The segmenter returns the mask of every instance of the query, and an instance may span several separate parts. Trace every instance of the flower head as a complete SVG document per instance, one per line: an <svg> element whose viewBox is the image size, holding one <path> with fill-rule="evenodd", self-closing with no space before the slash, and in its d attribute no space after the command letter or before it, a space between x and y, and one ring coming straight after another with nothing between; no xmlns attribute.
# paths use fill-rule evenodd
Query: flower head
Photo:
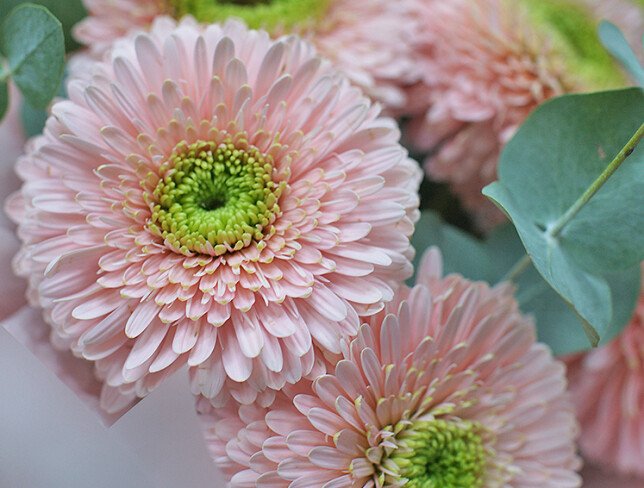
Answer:
<svg viewBox="0 0 644 488"><path fill-rule="evenodd" d="M413 60L412 41L419 26L417 15L418 0L274 0L120 0L116 1L96 0L83 0L90 15L76 27L75 36L97 52L103 51L115 38L126 34L133 29L147 29L156 15L170 15L177 19L190 14L202 23L218 22L234 17L244 20L250 27L267 29L271 34L297 33L311 41L322 55L328 58L356 84L391 109L402 110L406 102L402 85L419 79L419 73Z"/></svg>
<svg viewBox="0 0 644 488"><path fill-rule="evenodd" d="M568 92L619 86L625 81L621 72L597 38L595 11L583 2L552 0L429 0L421 11L423 31L419 38L417 50L423 73L423 82L413 88L408 98L415 100L416 114L410 128L410 136L414 145L421 150L436 149L425 163L428 175L436 180L448 182L468 210L472 212L480 227L486 229L500 222L504 217L481 193L481 189L496 178L496 170L501 150L530 112L547 99ZM613 0L601 4L615 4Z"/></svg>
<svg viewBox="0 0 644 488"><path fill-rule="evenodd" d="M441 279L440 257L432 249L420 269L421 283L411 290L402 290L383 312L369 319L352 342L346 345L333 373L283 389L269 408L230 401L224 408L215 409L204 399L197 401L211 454L233 486L284 487L503 487L576 487L581 483L574 471L579 465L574 446L576 427L573 410L565 391L566 384L563 364L554 360L546 347L535 343L534 326L520 314L508 285L490 289L485 283L472 283L455 274Z"/></svg>
<svg viewBox="0 0 644 488"><path fill-rule="evenodd" d="M225 383L238 400L252 402L265 387L277 389L317 370L315 347L338 354L341 337L356 335L360 315L377 313L392 297L395 286L411 274L412 249L409 240L417 214L419 169L398 143L399 133L392 120L378 117L379 109L296 37L272 42L266 33L250 31L236 21L202 28L189 19L179 25L162 17L149 33L119 42L105 61L78 66L68 87L69 99L55 104L44 132L17 165L24 183L20 196L22 208L15 211L23 244L16 270L30 279L30 297L43 311L58 337L78 355L94 361L107 384L131 395L143 396L169 372L188 362L195 391L216 399Z"/></svg>
<svg viewBox="0 0 644 488"><path fill-rule="evenodd" d="M593 351L568 358L570 388L573 396L581 426L580 447L585 457L601 466L611 468L624 474L632 474L644 477L644 371L644 289L643 289L633 318L621 335L605 346Z"/></svg>

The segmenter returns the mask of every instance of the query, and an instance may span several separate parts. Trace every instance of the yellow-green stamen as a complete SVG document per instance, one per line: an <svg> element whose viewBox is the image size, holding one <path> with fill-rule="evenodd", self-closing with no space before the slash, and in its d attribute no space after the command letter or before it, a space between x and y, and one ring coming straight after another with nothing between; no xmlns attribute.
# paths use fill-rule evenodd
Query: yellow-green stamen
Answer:
<svg viewBox="0 0 644 488"><path fill-rule="evenodd" d="M478 488L483 486L486 461L486 451L481 438L481 428L475 423L462 421L452 422L438 419L436 420L415 422L409 429L400 434L401 447L389 458L398 466L400 477L408 479L404 486L408 488Z"/></svg>
<svg viewBox="0 0 644 488"><path fill-rule="evenodd" d="M162 176L149 200L152 200L152 215L149 225L150 230L163 238L170 247L184 254L201 253L218 255L239 250L255 242L259 242L274 231L272 224L280 214L279 199L286 183L273 182L273 162L270 156L263 155L258 149L244 142L227 140L220 144L200 141L189 145L182 143L175 150L169 161L163 165L160 170Z"/></svg>
<svg viewBox="0 0 644 488"><path fill-rule="evenodd" d="M231 17L243 19L252 28L264 28L269 30L280 29L290 30L294 28L301 29L307 28L310 23L323 18L328 8L329 0L168 0L170 13L177 18L190 14L200 21L209 23L223 21Z"/></svg>
<svg viewBox="0 0 644 488"><path fill-rule="evenodd" d="M522 0L522 4L526 7L530 19L533 23L541 28L546 37L563 56L569 72L583 83L585 87L595 89L604 89L622 86L625 82L624 76L611 56L602 45L597 34L599 19L595 19L591 11L577 2L557 0Z"/></svg>

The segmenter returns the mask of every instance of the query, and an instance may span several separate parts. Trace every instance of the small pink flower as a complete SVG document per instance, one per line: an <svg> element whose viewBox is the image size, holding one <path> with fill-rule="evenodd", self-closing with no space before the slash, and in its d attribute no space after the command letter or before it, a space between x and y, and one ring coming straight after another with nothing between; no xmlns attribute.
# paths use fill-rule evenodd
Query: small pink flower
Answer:
<svg viewBox="0 0 644 488"><path fill-rule="evenodd" d="M496 169L502 149L531 111L549 98L570 92L621 84L625 81L601 46L586 47L591 59L602 59L596 62L572 60L571 49L551 25L530 11L542 9L556 9L553 2L544 2L545 8L536 0L523 2L502 0L426 0L421 11L423 29L417 44L418 62L424 74L423 82L411 88L408 96L414 103L416 115L410 126L410 139L418 150L433 150L424 165L430 178L448 183L474 217L480 228L488 229L504 220L503 214L481 194L481 188L496 179ZM583 8L583 3L562 1L560 6L569 23L579 22L584 29L595 30L593 11L621 22L629 10L627 0L590 2L597 10ZM639 20L634 17L625 27L641 35L644 24L640 13ZM579 66L589 69L582 75L576 71Z"/></svg>
<svg viewBox="0 0 644 488"><path fill-rule="evenodd" d="M78 63L68 87L69 100L55 103L43 136L34 139L27 154L18 162L18 172L25 182L13 210L23 244L15 269L30 280L30 301L42 309L58 340L81 357L96 362L99 375L106 383L105 409L120 409L125 401L144 396L168 374L186 363L190 366L194 390L218 401L224 387L241 402L253 402L260 391L281 388L317 371L315 348L339 354L341 337L356 335L361 315L377 314L412 270L410 239L417 213L420 170L398 143L399 133L393 120L378 117L378 109L304 42L293 37L275 41L236 22L200 28L189 19L178 25L168 18L160 18L149 33L121 41L102 63ZM272 394L265 391L262 401L269 402Z"/></svg>
<svg viewBox="0 0 644 488"><path fill-rule="evenodd" d="M423 486L466 487L580 487L574 439L577 430L572 407L567 396L564 366L553 359L548 348L535 342L534 324L520 314L510 286L502 285L494 288L453 275L442 278L440 257L434 249L428 253L420 270L420 284L411 290L403 289L386 309L362 326L356 339L346 345L333 373L289 387L278 393L270 409L259 405L240 405L232 400L222 408L214 409L206 399L199 399L198 405L212 457L234 487L419 487Z"/></svg>
<svg viewBox="0 0 644 488"><path fill-rule="evenodd" d="M174 15L178 17L184 13L195 15L200 21L211 22L223 20L221 12L228 12L251 21L269 30L273 36L293 32L301 35L314 44L321 55L333 61L335 66L366 92L392 110L403 110L407 101L402 86L408 83L417 81L420 77L413 55L412 41L416 35L419 27L417 11L420 0L314 0L309 10L289 12L288 24L267 25L261 21L262 16L278 16L287 3L296 4L291 0L273 0L267 4L259 1L256 7L249 2L245 5L236 5L221 1L222 6L212 5L205 11L196 7L196 2L152 0L83 0L90 15L76 27L74 34L79 41L89 46L96 54L103 51L117 38L137 29L148 29L156 15ZM254 8L258 9L257 14L252 13Z"/></svg>
<svg viewBox="0 0 644 488"><path fill-rule="evenodd" d="M640 294L639 302L634 317L620 336L607 345L584 354L578 354L568 360L570 386L581 426L580 446L584 456L595 463L625 474L632 474L644 478L644 289Z"/></svg>

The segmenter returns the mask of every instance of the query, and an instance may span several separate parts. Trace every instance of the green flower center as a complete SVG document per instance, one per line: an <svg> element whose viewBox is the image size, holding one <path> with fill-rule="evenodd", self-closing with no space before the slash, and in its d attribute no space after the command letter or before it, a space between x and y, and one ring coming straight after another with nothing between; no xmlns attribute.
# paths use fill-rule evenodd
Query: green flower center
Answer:
<svg viewBox="0 0 644 488"><path fill-rule="evenodd" d="M152 215L148 226L152 232L162 237L170 247L183 254L200 253L218 255L239 250L250 245L253 241L259 243L274 231L272 224L280 214L279 199L286 184L273 182L273 162L270 156L263 155L259 150L243 141L234 143L228 139L220 144L200 141L189 145L182 143L176 147L169 161L160 168L161 177L149 201L151 201Z"/></svg>
<svg viewBox="0 0 644 488"><path fill-rule="evenodd" d="M411 428L400 435L401 447L390 459L399 467L401 477L408 479L404 487L411 488L478 488L482 486L486 462L486 451L480 434L481 428L476 423L466 422L451 422L443 420L417 421Z"/></svg>
<svg viewBox="0 0 644 488"><path fill-rule="evenodd" d="M329 0L168 0L170 12L177 18L187 14L193 15L198 21L209 23L223 21L230 17L235 17L243 20L252 28L264 28L269 30L280 29L290 30L296 28L304 29L317 20L322 19L328 8Z"/></svg>
<svg viewBox="0 0 644 488"><path fill-rule="evenodd" d="M600 42L597 32L599 20L594 17L591 11L578 3L562 0L522 0L532 21L543 29L546 36L563 55L568 69L576 77L588 88L599 89L623 86L625 80L616 63Z"/></svg>

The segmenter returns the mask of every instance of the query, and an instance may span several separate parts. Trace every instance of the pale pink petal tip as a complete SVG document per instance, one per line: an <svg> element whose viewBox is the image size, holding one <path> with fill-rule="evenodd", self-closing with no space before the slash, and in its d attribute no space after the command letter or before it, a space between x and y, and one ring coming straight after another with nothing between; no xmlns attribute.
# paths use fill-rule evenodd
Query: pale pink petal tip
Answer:
<svg viewBox="0 0 644 488"><path fill-rule="evenodd" d="M413 43L422 27L418 13L422 1L416 0L328 0L326 10L320 18L316 16L305 17L287 33L281 26L269 33L274 37L295 32L310 41L321 55L331 60L340 71L370 96L383 104L390 113L406 113L408 102L404 87L420 80L420 71L415 59ZM84 0L89 15L74 28L74 35L80 42L89 46L95 56L100 56L110 47L114 40L135 31L148 30L159 16L175 15L175 11L170 2L155 0L121 0L117 2L101 0ZM188 14L196 14L188 3L186 7ZM207 22L214 19L199 19ZM265 4L257 8L266 8Z"/></svg>
<svg viewBox="0 0 644 488"><path fill-rule="evenodd" d="M19 224L22 247L15 263L16 272L29 279L29 297L41 309L56 338L78 356L96 363L96 373L106 386L103 405L111 410L122 407L120 395L143 397L183 364L189 364L193 390L221 404L230 396L243 403L270 402L271 391L324 371L319 350L338 355L343 340L358 334L359 316L378 313L404 279L411 275L413 251L409 240L419 215L417 190L422 173L398 142L399 132L391 119L379 117L379 109L305 42L293 36L273 42L265 32L252 31L236 21L202 27L189 17L179 24L167 17L156 19L150 31L119 40L101 61L81 60L73 65L67 100L54 104L44 134L32 141L16 167L25 185L9 209Z"/></svg>
<svg viewBox="0 0 644 488"><path fill-rule="evenodd" d="M456 481L452 486L573 488L581 486L575 440L578 430L570 398L566 391L565 369L543 344L536 343L533 322L522 316L508 287L492 288L483 283L472 283L457 275L439 277L440 253L433 248L425 257L422 271L430 278L412 289L401 289L380 314L367 318L357 337L345 347L340 360L314 381L304 380L277 393L270 405L257 402L247 406L233 400L218 409L202 396L196 401L211 456L232 487L379 487L432 486L445 475Z"/></svg>

